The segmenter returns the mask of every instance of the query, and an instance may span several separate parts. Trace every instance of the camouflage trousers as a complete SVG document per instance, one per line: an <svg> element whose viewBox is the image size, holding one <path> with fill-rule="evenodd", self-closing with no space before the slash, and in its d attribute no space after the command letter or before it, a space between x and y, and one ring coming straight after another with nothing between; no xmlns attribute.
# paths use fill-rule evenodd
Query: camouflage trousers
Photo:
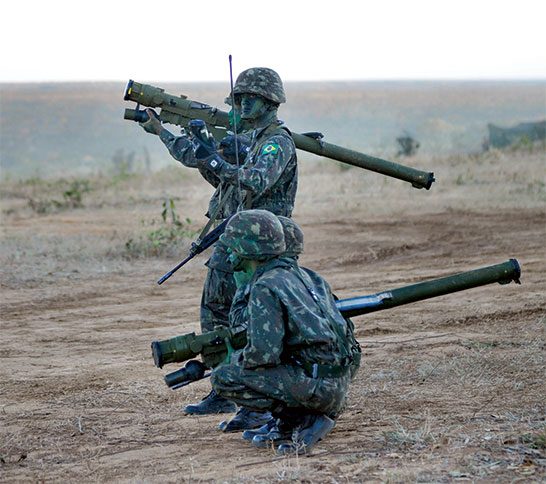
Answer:
<svg viewBox="0 0 546 484"><path fill-rule="evenodd" d="M210 379L214 390L223 397L239 405L255 411L262 412L274 410L281 402L289 407L305 408L316 412L323 413L335 418L342 412L345 402L350 379L349 375L337 378L310 378L302 368L292 365L280 365L276 367L245 370L240 362L220 366L214 369Z"/></svg>
<svg viewBox="0 0 546 484"><path fill-rule="evenodd" d="M217 326L229 326L229 313L236 290L236 286L231 268L225 248L217 243L214 250L213 254L207 263L208 271L203 290L201 302L200 315L201 328L202 332L212 331Z"/></svg>

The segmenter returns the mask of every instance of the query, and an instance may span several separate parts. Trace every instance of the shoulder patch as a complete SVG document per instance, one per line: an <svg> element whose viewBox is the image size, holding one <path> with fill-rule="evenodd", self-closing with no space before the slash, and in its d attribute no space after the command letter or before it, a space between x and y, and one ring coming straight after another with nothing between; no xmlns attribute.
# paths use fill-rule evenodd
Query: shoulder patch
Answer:
<svg viewBox="0 0 546 484"><path fill-rule="evenodd" d="M263 154L267 154L276 153L279 149L279 145L277 144L268 144L263 148L262 153Z"/></svg>

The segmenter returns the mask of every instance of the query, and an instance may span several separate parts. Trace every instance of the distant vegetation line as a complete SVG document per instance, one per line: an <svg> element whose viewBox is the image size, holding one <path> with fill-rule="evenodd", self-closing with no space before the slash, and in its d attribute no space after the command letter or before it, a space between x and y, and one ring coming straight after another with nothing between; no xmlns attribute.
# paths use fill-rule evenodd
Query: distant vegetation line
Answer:
<svg viewBox="0 0 546 484"><path fill-rule="evenodd" d="M545 102L544 84L540 82L512 81L467 82L455 81L422 81L362 82L286 83L288 102L280 108L279 115L295 132L321 131L327 141L385 158L393 158L398 149L396 138L408 134L420 142L420 152L431 154L463 153L479 151L487 134L487 122L508 126L522 122L543 119ZM22 177L103 172L119 169L119 163L131 161L125 168L133 170L154 169L171 163L168 153L159 141L139 128L136 124L123 119L124 109L132 104L123 101L124 83L89 83L0 84L1 100L0 159L3 176ZM184 93L193 99L228 109L222 102L227 94L226 83L186 84L169 83L161 86L173 94ZM180 132L178 127L168 127L175 133Z"/></svg>

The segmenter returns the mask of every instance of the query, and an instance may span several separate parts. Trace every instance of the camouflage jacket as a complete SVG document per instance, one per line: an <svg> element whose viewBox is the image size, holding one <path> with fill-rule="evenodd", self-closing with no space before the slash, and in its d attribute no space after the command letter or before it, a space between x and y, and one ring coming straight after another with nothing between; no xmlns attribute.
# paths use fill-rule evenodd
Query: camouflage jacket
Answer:
<svg viewBox="0 0 546 484"><path fill-rule="evenodd" d="M281 126L282 122L277 120L265 127L254 130L252 134L250 150L243 165L239 168L232 164L223 164L215 174L224 182L231 183L242 188L242 209L265 209L275 214L290 217L294 207L297 185L297 161L295 145L288 130Z"/></svg>
<svg viewBox="0 0 546 484"><path fill-rule="evenodd" d="M248 286L248 303L244 317L248 319L247 338L248 342L243 351L243 366L248 369L300 362L308 364L317 363L323 365L340 366L344 364L342 345L338 334L332 327L332 322L338 325L344 334L348 334L349 329L345 320L337 309L328 283L317 274L313 281L305 271L301 271L299 276L293 260L277 258L259 266ZM330 317L326 317L310 293L309 286L329 313ZM306 285L302 283L301 276L305 277Z"/></svg>
<svg viewBox="0 0 546 484"><path fill-rule="evenodd" d="M223 197L226 190L229 185L228 183L222 183L220 179L213 173L203 168L201 164L195 158L192 143L186 136L175 136L167 130L163 129L159 136L171 155L175 159L187 167L194 168L198 168L204 179L216 189L209 202L208 210L206 214L209 218L219 204L223 202ZM224 201L223 207L217 215L217 219L223 219L235 213L240 203L238 191L234 189L228 199Z"/></svg>

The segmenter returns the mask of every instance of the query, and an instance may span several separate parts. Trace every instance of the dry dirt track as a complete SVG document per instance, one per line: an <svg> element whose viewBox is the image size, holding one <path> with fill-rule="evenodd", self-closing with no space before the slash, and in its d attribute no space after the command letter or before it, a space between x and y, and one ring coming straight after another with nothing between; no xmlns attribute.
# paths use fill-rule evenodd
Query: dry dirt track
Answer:
<svg viewBox="0 0 546 484"><path fill-rule="evenodd" d="M429 193L406 188L400 181L383 182L380 176L328 169L321 176L308 168L302 169L299 199L294 217L304 230L307 245L301 264L323 273L339 297L362 295L518 258L522 268L522 285L491 285L354 319L364 352L363 365L350 391L348 405L333 431L306 457L277 458L273 452L254 449L237 434L221 434L216 428L222 416L188 417L181 414L183 406L203 398L210 386L206 381L172 392L162 382L163 371L153 367L149 342L198 329L198 306L205 273L200 256L160 288L154 282L178 260L144 259L127 262L110 257L78 269L80 254L45 244L77 243L87 252L103 234L118 231L111 244L118 244L149 208L149 203L114 203L119 192L103 205L90 201L87 208L42 216L30 212L12 190L4 190L2 219L6 244L3 248L0 367L0 482L196 483L201 482L351 483L356 482L543 482L546 475L545 434L545 215L543 190L527 189L531 181L511 176L515 158L502 154L478 160L440 160L434 169L438 180ZM537 180L544 175L544 153L528 155L527 166ZM186 207L195 218L202 211L208 192ZM492 183L473 183L487 167ZM49 267L44 259L54 253L57 262ZM192 178L193 190L199 190L200 179ZM148 185L140 186L142 198Z"/></svg>

